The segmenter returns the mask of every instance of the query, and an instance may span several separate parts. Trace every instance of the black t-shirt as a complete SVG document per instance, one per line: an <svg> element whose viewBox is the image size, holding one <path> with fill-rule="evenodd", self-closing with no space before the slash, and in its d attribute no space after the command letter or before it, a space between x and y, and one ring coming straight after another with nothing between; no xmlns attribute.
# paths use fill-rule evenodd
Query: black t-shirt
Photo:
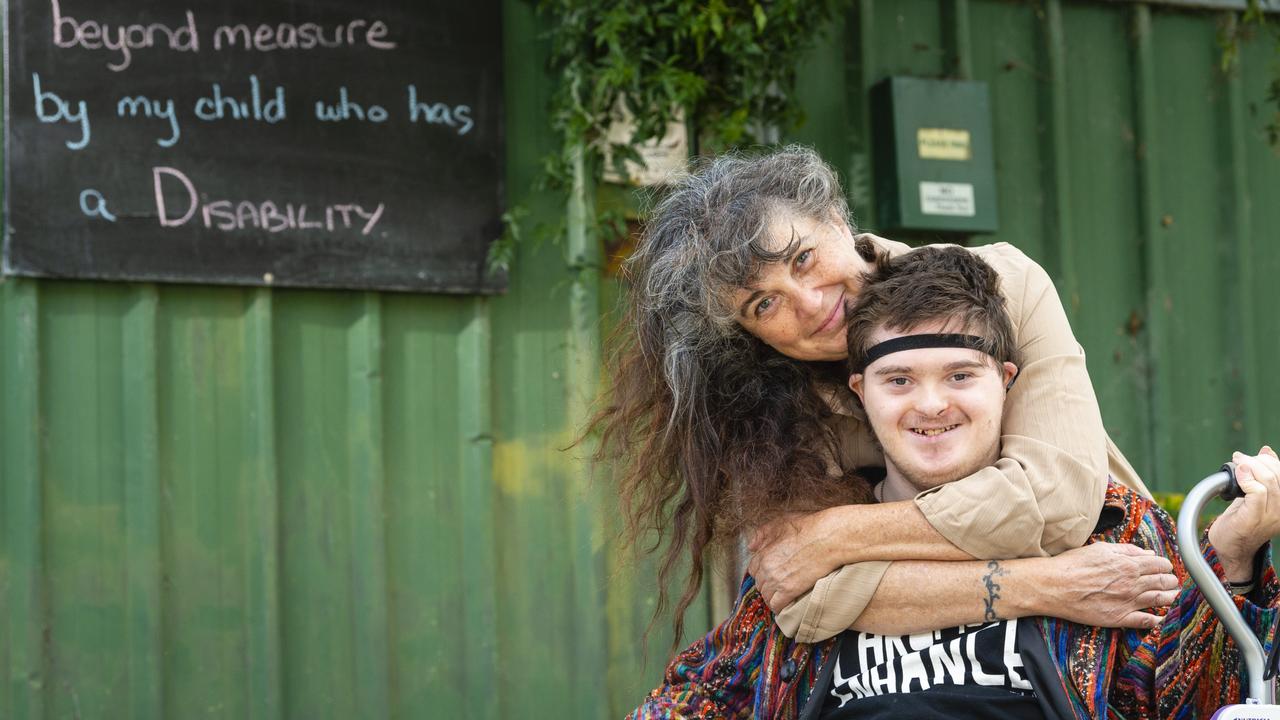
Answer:
<svg viewBox="0 0 1280 720"><path fill-rule="evenodd" d="M1045 716L1032 686L1018 638L1017 619L956 627L908 636L884 636L848 630L841 635L831 682L822 699L821 719L834 720L889 718L947 719L958 718L991 718L997 720L1042 720Z"/></svg>

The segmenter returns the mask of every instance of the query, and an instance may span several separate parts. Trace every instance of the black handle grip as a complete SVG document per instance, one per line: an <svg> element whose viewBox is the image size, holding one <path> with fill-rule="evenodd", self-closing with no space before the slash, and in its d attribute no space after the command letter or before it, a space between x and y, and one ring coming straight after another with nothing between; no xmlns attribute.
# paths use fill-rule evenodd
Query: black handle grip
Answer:
<svg viewBox="0 0 1280 720"><path fill-rule="evenodd" d="M1229 475L1229 480L1227 485L1219 496L1224 500L1230 502L1237 498L1243 497L1244 493L1238 483L1236 476L1235 464L1231 462L1222 464L1221 471L1225 472Z"/></svg>

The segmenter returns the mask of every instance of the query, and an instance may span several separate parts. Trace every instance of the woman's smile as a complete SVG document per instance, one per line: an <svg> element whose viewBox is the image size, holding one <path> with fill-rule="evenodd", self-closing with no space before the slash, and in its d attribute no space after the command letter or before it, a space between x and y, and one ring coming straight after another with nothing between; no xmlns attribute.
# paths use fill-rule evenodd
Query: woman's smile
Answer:
<svg viewBox="0 0 1280 720"><path fill-rule="evenodd" d="M839 296L833 304L825 320L812 334L815 335L828 333L835 329L843 328L845 316L845 302L846 292L842 290Z"/></svg>

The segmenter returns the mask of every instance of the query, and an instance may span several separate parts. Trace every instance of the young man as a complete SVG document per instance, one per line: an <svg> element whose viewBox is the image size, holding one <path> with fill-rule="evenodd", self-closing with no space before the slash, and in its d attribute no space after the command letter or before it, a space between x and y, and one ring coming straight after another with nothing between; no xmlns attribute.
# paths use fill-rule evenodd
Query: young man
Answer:
<svg viewBox="0 0 1280 720"><path fill-rule="evenodd" d="M1161 623L1148 631L1103 629L1050 618L1016 618L1002 592L1012 562L990 561L972 599L982 607L933 599L933 631L906 635L882 635L851 629L815 646L791 641L780 632L750 577L745 580L733 616L673 660L663 686L652 692L633 717L878 718L882 717L1091 718L1112 710L1127 718L1207 716L1217 707L1241 698L1239 660L1176 556L1173 522L1152 503L1113 482L1094 540L1138 545L1170 558L1183 587ZM885 262L872 276L849 317L850 385L861 400L886 458L885 478L873 488L878 500L900 499L966 476L998 457L1004 393L1017 376L1012 332L994 271L976 256L958 248L924 248ZM1267 497L1280 497L1280 460L1267 447L1257 457L1236 456L1241 485L1245 492L1209 530L1204 554L1224 582L1234 583L1238 605L1268 650L1275 637L1279 588L1269 562L1267 539L1280 531L1280 508L1268 508Z"/></svg>

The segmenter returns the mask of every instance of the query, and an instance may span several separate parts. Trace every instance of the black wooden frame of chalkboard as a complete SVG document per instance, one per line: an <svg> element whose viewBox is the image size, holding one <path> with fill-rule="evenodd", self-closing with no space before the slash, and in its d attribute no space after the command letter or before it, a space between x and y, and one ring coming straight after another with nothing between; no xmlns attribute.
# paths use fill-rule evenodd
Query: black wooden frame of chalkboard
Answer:
<svg viewBox="0 0 1280 720"><path fill-rule="evenodd" d="M185 7L151 0L105 4L77 0L8 0L4 1L4 274L43 277L460 293L496 293L506 289L506 275L486 273L487 246L502 232L505 168L501 0L379 0L359 5L301 0L194 0ZM124 27L127 49L103 45Z"/></svg>

